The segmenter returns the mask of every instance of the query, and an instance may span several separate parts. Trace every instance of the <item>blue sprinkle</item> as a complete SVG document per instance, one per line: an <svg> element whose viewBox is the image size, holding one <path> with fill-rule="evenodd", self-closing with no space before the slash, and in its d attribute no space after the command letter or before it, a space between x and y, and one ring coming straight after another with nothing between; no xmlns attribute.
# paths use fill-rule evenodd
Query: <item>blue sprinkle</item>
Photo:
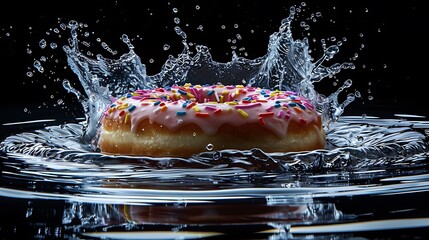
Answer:
<svg viewBox="0 0 429 240"><path fill-rule="evenodd" d="M188 103L189 102L185 102L182 104L182 108L186 108Z"/></svg>
<svg viewBox="0 0 429 240"><path fill-rule="evenodd" d="M277 103L273 106L276 108L278 108L282 106L278 103Z"/></svg>
<svg viewBox="0 0 429 240"><path fill-rule="evenodd" d="M180 89L178 89L178 92L182 95L187 95L187 92L184 91Z"/></svg>
<svg viewBox="0 0 429 240"><path fill-rule="evenodd" d="M306 108L305 106L299 103L295 103L303 110L307 109Z"/></svg>
<svg viewBox="0 0 429 240"><path fill-rule="evenodd" d="M177 116L182 116L186 115L186 112L182 111L179 111L177 112L176 113Z"/></svg>
<svg viewBox="0 0 429 240"><path fill-rule="evenodd" d="M296 105L296 103L295 102L291 102L287 104L291 107L295 107Z"/></svg>
<svg viewBox="0 0 429 240"><path fill-rule="evenodd" d="M215 91L214 90L211 90L207 93L209 97L210 96L213 94L214 94Z"/></svg>
<svg viewBox="0 0 429 240"><path fill-rule="evenodd" d="M154 104L154 106L156 106L160 104L162 102L160 101L156 101Z"/></svg>
<svg viewBox="0 0 429 240"><path fill-rule="evenodd" d="M133 105L129 107L128 110L130 112L132 112L136 107L137 106Z"/></svg>

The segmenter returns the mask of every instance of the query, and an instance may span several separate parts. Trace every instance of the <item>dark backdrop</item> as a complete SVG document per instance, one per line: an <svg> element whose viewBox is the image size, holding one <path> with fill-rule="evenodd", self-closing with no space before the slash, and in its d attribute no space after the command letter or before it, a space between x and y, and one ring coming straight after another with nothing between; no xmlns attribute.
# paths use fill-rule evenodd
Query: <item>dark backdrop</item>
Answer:
<svg viewBox="0 0 429 240"><path fill-rule="evenodd" d="M113 49L118 50L118 54L113 56L101 51L105 56L114 58L127 51L126 46L120 40L121 34L127 34L132 40L136 52L147 66L148 74L156 74L169 55L177 55L182 49L181 39L174 32L174 18L178 17L182 28L187 33L188 41L209 46L215 61L227 61L231 59L231 40L236 39L237 53L243 57L246 51L248 59L265 55L270 34L278 30L281 20L289 15L289 6L301 5L303 1L236 1L138 1L79 1L31 1L26 3L11 1L2 4L0 11L0 59L2 106L5 112L1 122L20 121L49 117L64 117L64 121L82 116L82 111L75 97L64 90L61 84L62 79L68 79L79 89L78 79L67 66L65 55L61 49L69 36L67 31L62 31L61 39L52 32L71 19L88 24L87 31L105 42ZM429 115L426 96L428 78L425 74L427 67L428 40L424 23L423 1L412 0L404 1L330 1L306 1L305 6L293 24L293 34L295 38L309 37L312 56L316 59L320 57L321 44L320 39L326 39L329 45L346 37L338 55L327 64L349 61L357 53L356 70L345 70L332 79L325 79L315 87L321 92L327 95L338 88L333 82L340 84L347 79L352 79L353 85L349 91L359 90L363 95L347 108L345 114L359 115L364 114L389 117L396 113ZM39 60L43 56L49 59L43 63L45 70L43 74L36 71L33 65L34 60ZM41 39L59 44L57 49L42 49L38 46ZM322 13L315 23L309 18L318 12ZM310 25L308 32L301 25L302 20ZM166 52L163 48L164 44L171 46ZM31 78L27 76L27 72L35 72ZM235 35L240 34L241 40Z"/></svg>

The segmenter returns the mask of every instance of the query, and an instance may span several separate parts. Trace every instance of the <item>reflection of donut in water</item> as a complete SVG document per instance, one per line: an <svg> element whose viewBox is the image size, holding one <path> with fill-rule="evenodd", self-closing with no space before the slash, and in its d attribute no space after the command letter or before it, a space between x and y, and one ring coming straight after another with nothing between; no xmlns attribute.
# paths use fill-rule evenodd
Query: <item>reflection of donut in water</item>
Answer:
<svg viewBox="0 0 429 240"><path fill-rule="evenodd" d="M99 147L103 153L134 155L161 156L188 156L208 150L232 149L243 150L258 148L266 152L281 152L311 150L323 148L325 143L325 137L322 125L321 116L309 101L293 92L287 91L272 91L255 87L212 85L203 86L187 84L183 86L176 86L146 90L137 90L115 101L106 111L102 120L102 126L99 141Z"/></svg>
<svg viewBox="0 0 429 240"><path fill-rule="evenodd" d="M262 223L292 221L301 221L312 220L313 215L310 213L306 204L296 205L286 205L272 206L261 204L255 204L250 207L241 205L237 203L233 204L189 204L186 206L174 206L154 205L150 206L132 205L120 205L119 208L120 213L128 222L143 223L176 224L205 224L250 223Z"/></svg>

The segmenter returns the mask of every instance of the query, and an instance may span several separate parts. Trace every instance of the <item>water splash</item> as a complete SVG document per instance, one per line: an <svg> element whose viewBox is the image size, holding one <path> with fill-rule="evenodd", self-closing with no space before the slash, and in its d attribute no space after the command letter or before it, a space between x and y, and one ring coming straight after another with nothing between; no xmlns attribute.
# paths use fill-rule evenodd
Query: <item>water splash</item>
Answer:
<svg viewBox="0 0 429 240"><path fill-rule="evenodd" d="M344 102L338 103L338 95L352 84L351 80L347 80L345 84L328 97L324 96L316 91L313 84L320 81L326 77L331 77L345 69L354 69L354 64L350 62L342 63L336 63L327 67L322 64L333 58L335 54L339 52L339 45L334 45L324 48L324 54L316 62L310 54L308 38L294 39L292 34L291 27L298 8L299 12L301 6L290 8L288 17L282 20L278 31L270 36L266 55L253 59L239 57L234 51L231 61L223 63L213 60L208 47L203 45L196 45L194 54L190 48L186 34L178 24L174 29L176 34L182 38L183 50L177 57L170 55L162 67L159 73L152 75L147 74L146 67L141 61L127 35L122 35L122 40L127 46L130 51L116 59L105 58L100 54L94 59L85 56L79 49L78 31L80 24L75 21L70 21L68 27L71 32L70 44L63 47L67 57L69 66L78 77L85 91L86 97L72 90L84 105L87 116L87 122L83 140L88 141L96 139L102 114L107 105L111 104L111 97L116 98L136 89L162 87L185 83L200 84L244 84L269 89L289 90L297 92L310 99L323 115L325 126L331 122L335 122L343 112L345 107L355 99L355 94L349 94Z"/></svg>

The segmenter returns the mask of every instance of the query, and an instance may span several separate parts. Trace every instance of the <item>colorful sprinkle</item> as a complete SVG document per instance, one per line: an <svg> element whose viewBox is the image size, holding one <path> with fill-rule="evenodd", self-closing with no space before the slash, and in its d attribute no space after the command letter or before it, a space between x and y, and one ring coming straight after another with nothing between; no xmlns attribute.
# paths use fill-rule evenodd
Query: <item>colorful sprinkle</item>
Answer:
<svg viewBox="0 0 429 240"><path fill-rule="evenodd" d="M197 112L194 114L198 117L209 117L209 113L205 112Z"/></svg>
<svg viewBox="0 0 429 240"><path fill-rule="evenodd" d="M242 109L247 109L261 106L262 104L259 102L255 102L257 103L252 103L241 105L235 105L235 108Z"/></svg>
<svg viewBox="0 0 429 240"><path fill-rule="evenodd" d="M259 113L258 116L260 117L264 117L273 116L274 114L274 112L261 112L263 113Z"/></svg>
<svg viewBox="0 0 429 240"><path fill-rule="evenodd" d="M136 109L136 106L135 105L131 105L128 109L129 112L131 112Z"/></svg>
<svg viewBox="0 0 429 240"><path fill-rule="evenodd" d="M215 91L214 90L210 90L207 94L208 96L212 96L210 95L214 94Z"/></svg>
<svg viewBox="0 0 429 240"><path fill-rule="evenodd" d="M237 110L240 114L242 116L245 118L248 118L248 113L241 109L237 109Z"/></svg>
<svg viewBox="0 0 429 240"><path fill-rule="evenodd" d="M258 117L258 123L262 126L266 125L265 124L265 121L263 117Z"/></svg>
<svg viewBox="0 0 429 240"><path fill-rule="evenodd" d="M129 122L130 117L130 113L128 113L125 115L125 118L124 122L127 123Z"/></svg>

